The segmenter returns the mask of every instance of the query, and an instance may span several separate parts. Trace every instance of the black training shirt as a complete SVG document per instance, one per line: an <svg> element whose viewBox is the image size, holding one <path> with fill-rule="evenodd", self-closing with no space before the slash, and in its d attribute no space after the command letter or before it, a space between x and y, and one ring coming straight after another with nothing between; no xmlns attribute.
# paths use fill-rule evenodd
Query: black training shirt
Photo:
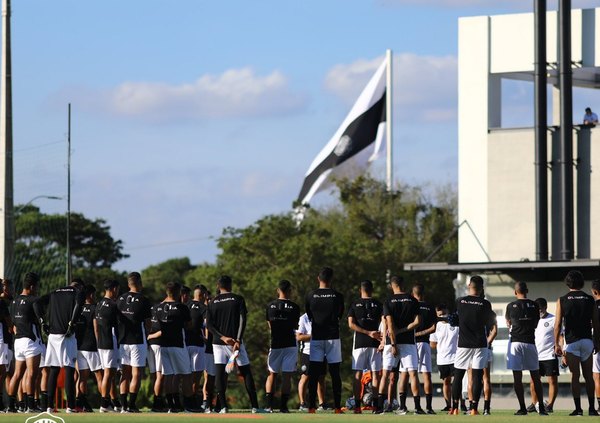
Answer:
<svg viewBox="0 0 600 423"><path fill-rule="evenodd" d="M213 354L213 334L208 329L207 331L207 326L206 319L207 321L208 308L207 304L204 304L203 316L204 322L204 326L205 328L203 333L207 334L206 335L205 350L205 354Z"/></svg>
<svg viewBox="0 0 600 423"><path fill-rule="evenodd" d="M405 328L415 320L415 318L419 313L419 302L411 295L407 293L402 293L400 294L394 294L385 301L383 309L384 316L391 316L394 326L396 344L415 344L414 329L400 334L399 330Z"/></svg>
<svg viewBox="0 0 600 423"><path fill-rule="evenodd" d="M271 332L271 349L281 348L296 347L295 332L298 326L298 322L300 317L300 307L295 303L289 300L278 299L269 303L266 308L266 320L270 322Z"/></svg>
<svg viewBox="0 0 600 423"><path fill-rule="evenodd" d="M368 331L378 331L383 313L383 304L377 300L370 298L361 298L352 302L348 311L348 317L352 317L359 327ZM353 349L370 347L377 348L380 342L362 333L356 332L355 331L353 339Z"/></svg>
<svg viewBox="0 0 600 423"><path fill-rule="evenodd" d="M469 296L471 295L457 299L456 304L456 308L459 318L459 334L458 347L465 348L487 348L488 346L486 334L491 327L495 324L496 314L492 311L491 304L488 300L477 296Z"/></svg>
<svg viewBox="0 0 600 423"><path fill-rule="evenodd" d="M70 322L76 323L79 317L83 305L85 301L85 294L83 290L72 286L68 286L59 288L50 293L45 295L40 298L36 307L40 307L42 310L38 311L38 317L43 315L43 310L45 310L48 316L49 330L50 334L57 334L61 335L66 334Z"/></svg>
<svg viewBox="0 0 600 423"><path fill-rule="evenodd" d="M151 305L148 299L142 293L132 292L128 292L118 297L117 307L120 312L119 319L119 345L126 345L145 344L144 321L151 318Z"/></svg>
<svg viewBox="0 0 600 423"><path fill-rule="evenodd" d="M186 346L196 346L201 347L205 345L204 336L204 322L205 310L206 306L202 302L193 300L188 304L191 320L190 328L185 330L186 336Z"/></svg>
<svg viewBox="0 0 600 423"><path fill-rule="evenodd" d="M84 304L82 308L81 314L77 322L75 335L77 340L77 347L79 351L97 351L97 344L94 331L93 321L95 317L95 304Z"/></svg>
<svg viewBox="0 0 600 423"><path fill-rule="evenodd" d="M539 319L539 307L535 302L529 299L517 299L506 306L505 319L510 322L510 338L512 342L518 342L531 344L535 344L535 332Z"/></svg>
<svg viewBox="0 0 600 423"><path fill-rule="evenodd" d="M40 334L38 320L33 307L38 298L31 295L19 295L11 302L10 312L13 323L16 329L15 339L26 338L36 341L40 339Z"/></svg>
<svg viewBox="0 0 600 423"><path fill-rule="evenodd" d="M160 331L160 324L156 313L158 308L160 304L156 304L151 307L151 312L150 327L148 335L153 334ZM161 339L160 337L154 338L148 341L148 345L161 345Z"/></svg>
<svg viewBox="0 0 600 423"><path fill-rule="evenodd" d="M432 305L422 301L419 304L419 314L421 322L415 329L415 333L423 331L430 328L432 326L437 322L437 315L435 309ZM425 342L429 343L431 333L426 335L418 336L415 338L416 342Z"/></svg>
<svg viewBox="0 0 600 423"><path fill-rule="evenodd" d="M226 345L220 338L224 336L239 340L242 340L246 324L247 308L243 297L233 293L224 293L216 296L208 305L207 322L208 328L213 333L213 345Z"/></svg>
<svg viewBox="0 0 600 423"><path fill-rule="evenodd" d="M344 309L344 302L343 295L339 292L331 288L318 288L309 293L306 297L305 310L312 324L312 329L311 340L331 340L340 338L340 331L339 320L343 317Z"/></svg>
<svg viewBox="0 0 600 423"><path fill-rule="evenodd" d="M96 305L95 316L98 330L97 349L103 349L110 350L118 348L118 342L114 342L119 339L118 334L118 312L116 301L112 299L104 297ZM114 334L115 339L112 338Z"/></svg>
<svg viewBox="0 0 600 423"><path fill-rule="evenodd" d="M0 299L0 322L2 325L2 336L3 344L7 344L12 351L13 345L13 336L7 323L7 320L10 320L10 312L9 307L7 303L4 299Z"/></svg>
<svg viewBox="0 0 600 423"><path fill-rule="evenodd" d="M173 347L182 348L185 346L184 337L184 328L186 323L190 321L190 310L186 305L180 302L167 302L165 301L157 306L156 311L156 316L160 326L161 336L161 347Z"/></svg>
<svg viewBox="0 0 600 423"><path fill-rule="evenodd" d="M593 297L580 290L574 290L559 298L563 318L565 338L566 343L569 344L582 339L592 339L592 321L594 309L594 301Z"/></svg>

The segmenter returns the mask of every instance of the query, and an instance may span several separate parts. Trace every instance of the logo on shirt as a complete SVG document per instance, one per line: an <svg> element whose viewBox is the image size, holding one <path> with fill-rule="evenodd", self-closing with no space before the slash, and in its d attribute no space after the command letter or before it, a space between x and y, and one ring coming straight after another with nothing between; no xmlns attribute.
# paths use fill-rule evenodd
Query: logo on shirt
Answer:
<svg viewBox="0 0 600 423"><path fill-rule="evenodd" d="M52 414L47 412L43 412L35 416L30 417L25 420L25 423L65 423L65 420L57 416L52 415Z"/></svg>
<svg viewBox="0 0 600 423"><path fill-rule="evenodd" d="M544 325L544 327L549 327L550 326L549 322L545 322Z"/></svg>

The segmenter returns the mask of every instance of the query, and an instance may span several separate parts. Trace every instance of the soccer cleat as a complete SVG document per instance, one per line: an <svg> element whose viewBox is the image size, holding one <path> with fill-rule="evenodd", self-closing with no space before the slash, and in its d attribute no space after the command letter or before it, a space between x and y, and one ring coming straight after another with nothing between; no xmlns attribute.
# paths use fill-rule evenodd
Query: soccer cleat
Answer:
<svg viewBox="0 0 600 423"><path fill-rule="evenodd" d="M264 409L258 408L252 408L251 410L252 414L259 414L270 413Z"/></svg>
<svg viewBox="0 0 600 423"><path fill-rule="evenodd" d="M484 409L483 411L483 415L486 416L491 415L491 410L489 409Z"/></svg>
<svg viewBox="0 0 600 423"><path fill-rule="evenodd" d="M227 414L228 412L228 411L227 407L223 407L219 412L219 414Z"/></svg>
<svg viewBox="0 0 600 423"><path fill-rule="evenodd" d="M272 408L268 407L263 410L267 413L273 413L273 412Z"/></svg>
<svg viewBox="0 0 600 423"><path fill-rule="evenodd" d="M529 405L526 410L528 411L526 412L533 413L537 411L536 409L536 405L532 403L532 404Z"/></svg>
<svg viewBox="0 0 600 423"><path fill-rule="evenodd" d="M436 415L437 413L432 409L427 409L426 412L426 414L431 415Z"/></svg>
<svg viewBox="0 0 600 423"><path fill-rule="evenodd" d="M588 415L591 416L599 416L598 411L595 409L591 408L590 410L589 408Z"/></svg>
<svg viewBox="0 0 600 423"><path fill-rule="evenodd" d="M128 407L128 408L127 412L130 413L139 413L141 412L138 408L134 406L135 407Z"/></svg>
<svg viewBox="0 0 600 423"><path fill-rule="evenodd" d="M528 414L528 413L527 409L519 409L513 414L516 416L523 416Z"/></svg>
<svg viewBox="0 0 600 423"><path fill-rule="evenodd" d="M284 413L285 414L290 413L290 410L287 408L282 408L281 410L280 408L280 413Z"/></svg>
<svg viewBox="0 0 600 423"><path fill-rule="evenodd" d="M308 411L308 406L307 408L306 404L303 403L299 405L298 411L300 412L304 412Z"/></svg>
<svg viewBox="0 0 600 423"><path fill-rule="evenodd" d="M335 408L334 413L335 414L344 414L343 410L340 408Z"/></svg>
<svg viewBox="0 0 600 423"><path fill-rule="evenodd" d="M362 410L360 408L356 408L353 410L353 414L362 414Z"/></svg>
<svg viewBox="0 0 600 423"><path fill-rule="evenodd" d="M460 410L457 408L453 408L455 409L449 409L451 410L447 413L450 415L460 415Z"/></svg>
<svg viewBox="0 0 600 423"><path fill-rule="evenodd" d="M99 412L102 413L110 413L115 412L115 410L112 406L109 406L105 407L100 407Z"/></svg>
<svg viewBox="0 0 600 423"><path fill-rule="evenodd" d="M419 408L414 410L414 415L424 415L427 413L421 408Z"/></svg>
<svg viewBox="0 0 600 423"><path fill-rule="evenodd" d="M583 410L579 409L578 411L577 409L573 411L568 415L571 416L583 416Z"/></svg>
<svg viewBox="0 0 600 423"><path fill-rule="evenodd" d="M542 409L543 410L541 410L537 413L541 416L547 416L549 415L546 411Z"/></svg>
<svg viewBox="0 0 600 423"><path fill-rule="evenodd" d="M211 411L210 407L208 407L204 409L204 413L206 414L210 414L212 413L212 409Z"/></svg>
<svg viewBox="0 0 600 423"><path fill-rule="evenodd" d="M447 406L445 407L441 410L439 411L443 412L447 412L451 411L451 407Z"/></svg>
<svg viewBox="0 0 600 423"><path fill-rule="evenodd" d="M553 405L551 405L546 402L545 403L545 411L548 413L553 413Z"/></svg>
<svg viewBox="0 0 600 423"><path fill-rule="evenodd" d="M469 415L473 416L478 415L480 414L477 409L471 409L469 413Z"/></svg>
<svg viewBox="0 0 600 423"><path fill-rule="evenodd" d="M68 407L67 406L66 411L67 414L78 413L78 410L74 408L70 408Z"/></svg>
<svg viewBox="0 0 600 423"><path fill-rule="evenodd" d="M228 374L232 372L235 367L235 361L239 354L239 350L235 350L229 359L226 365L225 369Z"/></svg>
<svg viewBox="0 0 600 423"><path fill-rule="evenodd" d="M394 414L401 415L406 415L408 412L409 411L405 408L400 408L394 412L396 413Z"/></svg>
<svg viewBox="0 0 600 423"><path fill-rule="evenodd" d="M316 414L316 409L314 408L308 408L308 414Z"/></svg>

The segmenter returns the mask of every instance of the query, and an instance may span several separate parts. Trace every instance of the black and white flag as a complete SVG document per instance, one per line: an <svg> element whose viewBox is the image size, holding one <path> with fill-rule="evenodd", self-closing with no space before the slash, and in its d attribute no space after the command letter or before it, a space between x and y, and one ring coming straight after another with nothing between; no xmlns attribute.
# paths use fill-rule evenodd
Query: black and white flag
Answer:
<svg viewBox="0 0 600 423"><path fill-rule="evenodd" d="M304 182L298 198L300 205L308 204L316 193L328 187L333 179L343 177L353 177L364 171L368 164L380 157L385 151L386 91L386 72L387 60L384 60L362 92L346 118L333 136L313 161L306 174Z"/></svg>

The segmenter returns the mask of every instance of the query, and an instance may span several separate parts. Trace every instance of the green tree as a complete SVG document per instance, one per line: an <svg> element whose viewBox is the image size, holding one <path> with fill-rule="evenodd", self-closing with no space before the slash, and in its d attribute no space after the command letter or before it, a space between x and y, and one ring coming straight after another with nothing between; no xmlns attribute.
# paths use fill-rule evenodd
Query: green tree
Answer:
<svg viewBox="0 0 600 423"><path fill-rule="evenodd" d="M189 258L174 258L155 265L149 266L141 272L143 281L145 294L151 299L155 301L162 301L165 295L165 286L167 282L177 282L185 285L184 276L194 269Z"/></svg>

